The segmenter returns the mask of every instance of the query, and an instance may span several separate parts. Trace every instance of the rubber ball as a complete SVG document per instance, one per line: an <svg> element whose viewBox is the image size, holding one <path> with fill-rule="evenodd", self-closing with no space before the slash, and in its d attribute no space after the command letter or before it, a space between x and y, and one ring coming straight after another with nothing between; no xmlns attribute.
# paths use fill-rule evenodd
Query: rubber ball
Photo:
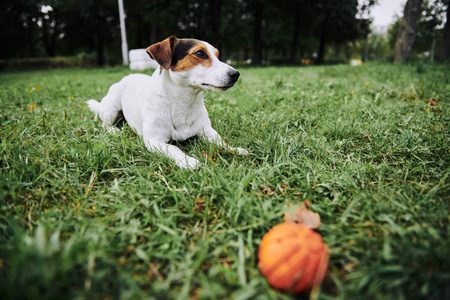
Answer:
<svg viewBox="0 0 450 300"><path fill-rule="evenodd" d="M294 294L308 291L321 284L326 275L328 267L329 252L320 234L305 226L300 224L290 223L282 223L275 226L265 234L260 244L258 252L259 263L258 265L261 272L267 279L270 285L275 288L289 292Z"/></svg>

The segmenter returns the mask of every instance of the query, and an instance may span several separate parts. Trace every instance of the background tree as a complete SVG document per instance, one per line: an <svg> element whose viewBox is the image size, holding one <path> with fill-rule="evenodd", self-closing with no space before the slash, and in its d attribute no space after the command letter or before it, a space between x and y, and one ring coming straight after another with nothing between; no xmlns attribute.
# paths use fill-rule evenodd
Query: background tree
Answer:
<svg viewBox="0 0 450 300"><path fill-rule="evenodd" d="M65 19L64 12L65 14L64 5L66 3L56 0L44 0L39 2L40 8L38 12L37 21L39 36L41 39L45 49L47 55L51 57L55 56L58 43L57 44L58 39L61 39L61 34L63 34L65 25L64 21Z"/></svg>
<svg viewBox="0 0 450 300"><path fill-rule="evenodd" d="M367 30L368 22L358 19L357 20L358 4L358 0L344 0L340 1L326 0L317 0L316 13L318 23L315 28L315 33L319 40L316 62L320 64L324 62L327 44L341 45L346 42L360 38Z"/></svg>
<svg viewBox="0 0 450 300"><path fill-rule="evenodd" d="M60 49L59 55L75 55L81 53L90 53L95 55L98 65L102 65L111 61L111 57L117 57L119 62L121 55L121 46L118 9L118 3L114 0L68 0L61 3L61 14L65 19L60 21L64 24L64 29L60 36L63 36L59 39L60 45Z"/></svg>
<svg viewBox="0 0 450 300"><path fill-rule="evenodd" d="M253 59L254 63L259 64L262 62L262 34L263 20L264 0L253 0L250 6L252 10L253 14L253 50L254 54L253 55Z"/></svg>
<svg viewBox="0 0 450 300"><path fill-rule="evenodd" d="M1 58L22 57L34 57L43 55L42 49L39 42L38 30L36 21L39 14L39 5L33 0L18 0L14 1L0 1L0 25L2 29L0 32L1 43L0 52Z"/></svg>
<svg viewBox="0 0 450 300"><path fill-rule="evenodd" d="M448 0L438 0L434 1L424 0L421 7L421 14L417 25L415 42L410 57L415 59L419 58L433 60L434 56L438 56L440 46L442 42L441 38L443 31L443 26L446 10L446 1L448 4ZM403 19L399 18L389 27L387 38L390 47L394 52L399 32Z"/></svg>
<svg viewBox="0 0 450 300"><path fill-rule="evenodd" d="M366 28L363 29L363 34L365 39L365 43L363 61L365 62L368 60L369 56L369 36L371 32L370 27L372 20L371 21L370 16L371 8L378 2L375 0L362 0L358 1L359 5L358 10L359 18L363 20L366 15L367 17L367 24Z"/></svg>
<svg viewBox="0 0 450 300"><path fill-rule="evenodd" d="M405 6L404 10L403 19L400 26L397 38L395 49L394 59L394 63L405 63L408 58L412 52L419 18L421 14L421 10L422 0L408 0Z"/></svg>
<svg viewBox="0 0 450 300"><path fill-rule="evenodd" d="M190 0L124 0L129 48L144 48L171 35L182 37L191 37L209 41L219 49L222 57L244 62L253 57L253 63L269 62L276 63L298 63L302 57L310 59L315 51L319 62L324 62L328 52L341 53L341 49L347 49L349 43L358 39L367 26L367 21L357 15L358 0L320 0L316 1L300 0L280 0L276 2L265 0L210 0L206 1ZM0 58L66 55L95 55L98 65L119 62L121 57L120 35L117 0L18 0L12 1L0 0L0 24L4 30L0 33L3 43L0 53Z"/></svg>
<svg viewBox="0 0 450 300"><path fill-rule="evenodd" d="M422 4L422 12L418 24L416 32L416 37L414 45L413 52L420 54L429 54L430 57L430 61L434 61L436 50L436 45L438 41L439 36L442 29L443 20L445 9L441 1L434 1L424 0Z"/></svg>
<svg viewBox="0 0 450 300"><path fill-rule="evenodd" d="M442 61L449 59L450 53L450 4L448 0L444 0L442 4L446 5L446 23L443 30L440 42L440 49L438 57L439 60Z"/></svg>

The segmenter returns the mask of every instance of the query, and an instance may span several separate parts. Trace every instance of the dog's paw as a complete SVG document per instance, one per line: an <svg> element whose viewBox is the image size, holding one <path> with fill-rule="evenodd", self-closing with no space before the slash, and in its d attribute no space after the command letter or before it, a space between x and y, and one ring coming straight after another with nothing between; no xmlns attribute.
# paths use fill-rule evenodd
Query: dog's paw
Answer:
<svg viewBox="0 0 450 300"><path fill-rule="evenodd" d="M120 130L116 127L103 123L102 126L102 127L106 129L106 131L110 134L116 134L120 133Z"/></svg>
<svg viewBox="0 0 450 300"><path fill-rule="evenodd" d="M187 156L186 155L185 159L177 161L177 163L181 168L188 169L192 169L194 170L200 168L202 165L197 159Z"/></svg>
<svg viewBox="0 0 450 300"><path fill-rule="evenodd" d="M246 149L240 148L235 148L235 151L240 155L248 155L249 153Z"/></svg>

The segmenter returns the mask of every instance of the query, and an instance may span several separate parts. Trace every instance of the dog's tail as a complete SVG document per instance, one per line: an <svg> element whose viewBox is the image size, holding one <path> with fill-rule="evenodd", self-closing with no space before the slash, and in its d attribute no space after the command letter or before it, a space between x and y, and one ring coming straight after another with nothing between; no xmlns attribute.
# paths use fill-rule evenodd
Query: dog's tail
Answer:
<svg viewBox="0 0 450 300"><path fill-rule="evenodd" d="M86 101L86 103L91 111L98 115L100 112L100 102L97 101L93 99Z"/></svg>

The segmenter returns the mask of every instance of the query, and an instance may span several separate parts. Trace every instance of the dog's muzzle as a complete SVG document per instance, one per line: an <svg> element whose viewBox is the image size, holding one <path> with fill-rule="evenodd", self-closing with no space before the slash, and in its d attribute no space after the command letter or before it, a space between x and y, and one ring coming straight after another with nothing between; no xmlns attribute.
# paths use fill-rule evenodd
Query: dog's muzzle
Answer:
<svg viewBox="0 0 450 300"><path fill-rule="evenodd" d="M241 74L237 71L233 69L233 70L228 71L227 75L221 83L224 83L221 85L214 85L206 83L202 83L201 85L205 87L209 87L211 88L220 90L225 91L230 88L234 86L240 75Z"/></svg>

